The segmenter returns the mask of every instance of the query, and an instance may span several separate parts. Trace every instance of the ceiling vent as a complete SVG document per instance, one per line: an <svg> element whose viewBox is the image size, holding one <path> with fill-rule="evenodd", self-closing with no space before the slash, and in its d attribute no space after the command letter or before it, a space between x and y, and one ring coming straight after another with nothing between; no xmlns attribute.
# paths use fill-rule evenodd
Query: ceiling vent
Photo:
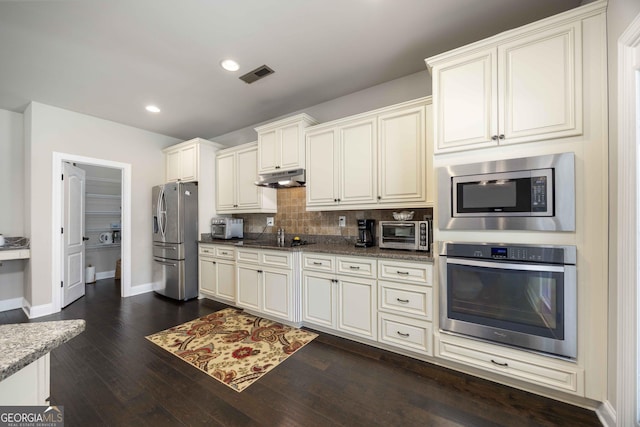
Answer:
<svg viewBox="0 0 640 427"><path fill-rule="evenodd" d="M244 75L239 77L243 81L248 84L250 84L265 77L274 73L274 69L273 71L269 66L263 65L249 72Z"/></svg>

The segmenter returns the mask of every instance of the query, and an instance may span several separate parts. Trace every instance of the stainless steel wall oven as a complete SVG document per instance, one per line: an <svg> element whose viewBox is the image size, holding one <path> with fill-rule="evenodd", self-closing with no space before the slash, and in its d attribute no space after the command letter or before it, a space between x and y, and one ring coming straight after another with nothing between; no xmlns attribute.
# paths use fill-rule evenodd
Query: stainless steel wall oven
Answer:
<svg viewBox="0 0 640 427"><path fill-rule="evenodd" d="M462 334L476 338L574 359L577 353L577 307L576 250L574 246L550 246L459 243L445 242L441 247L439 270L440 278L440 327L442 331Z"/></svg>

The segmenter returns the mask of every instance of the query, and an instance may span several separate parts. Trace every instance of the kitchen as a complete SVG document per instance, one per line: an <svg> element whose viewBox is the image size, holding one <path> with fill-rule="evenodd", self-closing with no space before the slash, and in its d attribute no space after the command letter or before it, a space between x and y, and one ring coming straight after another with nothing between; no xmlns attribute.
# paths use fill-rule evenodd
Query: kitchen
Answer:
<svg viewBox="0 0 640 427"><path fill-rule="evenodd" d="M23 229L15 232L30 235L32 239L30 264L25 267L24 275L29 278L23 294L34 311L45 310L52 299L48 272L55 270L50 255L50 226L29 212L50 212L52 204L50 178L52 174L51 159L41 153L55 152L70 153L91 158L109 158L132 165L131 193L148 196L151 187L165 180L164 171L156 166L165 163L161 149L177 144L180 140L130 128L124 129L115 124L35 102L24 113L25 122L31 122L29 142L25 142L30 174L26 183L29 209L25 211ZM606 176L606 151L591 148L595 144L579 144L577 140L559 140L560 146L550 151L576 152L576 167L578 176L588 175L586 181L577 180L577 212L589 212L588 223L581 224L579 214L577 229L598 229L598 238L584 236L570 237L563 233L544 232L536 235L551 244L577 244L586 262L578 262L579 268L592 267L592 261L602 256L601 247L607 236L606 222L593 206L606 206L606 197L593 203L580 197L586 187L602 194L602 176ZM142 231L150 229L150 219L141 214L133 214L131 218L131 257L129 266L123 266L123 272L131 275L129 286L130 295L148 291L152 288L151 267L146 259L152 244ZM405 93L407 87L411 88L411 96L404 99L389 99L383 104L361 109L358 113L422 96L429 96L430 89L425 87L424 80L431 78L427 72L421 72L371 90L367 94ZM600 326L607 323L607 310L601 306L607 298L607 287L590 285L598 297L586 303L589 311L597 315L588 321L596 335L590 339L598 342L610 340L615 347L615 339ZM458 162L485 161L524 156L521 144L486 151L474 150L467 159ZM615 383L615 374L602 372L596 376L596 385L589 383L585 386L616 396L610 389ZM615 371L615 365L610 359L616 354L606 355L604 349L589 354L586 364L590 366L607 365ZM590 103L585 112L584 128L594 132L594 117L602 116L602 104ZM435 240L470 240L465 231L450 231L436 236ZM148 202L134 197L132 201L132 212L148 212ZM325 123L354 114L350 112L329 117L309 111L310 115ZM589 275L604 283L609 282L602 265ZM598 173L590 175L584 173L585 164L591 166L594 158L599 159ZM355 219L361 219L347 212L349 234L355 238ZM455 156L443 152L434 158L436 167ZM324 108L346 109L347 100L337 100ZM47 136L47 130L52 128L69 129L65 135ZM483 241L503 241L503 235L487 233ZM87 127L92 128L91 139L96 143L89 147L85 143ZM509 232L510 241L521 241L521 232ZM25 172L12 162L9 166L18 177ZM258 228L260 219L247 218L246 223ZM336 226L327 222L327 234L335 234ZM305 234L293 224L283 228ZM598 131L606 141L606 130L601 125ZM609 13L616 10L616 2L610 2ZM370 218L370 214L363 210L361 218ZM542 155L531 146L532 155ZM211 138L217 142L226 142L224 138ZM111 136L116 133L119 139L116 143ZM6 112L7 116L15 118L15 113ZM48 182L38 187L34 182ZM146 144L133 143L146 140ZM247 142L253 139L244 139L239 142ZM590 341L580 340L585 345ZM351 99L359 98L356 93ZM333 213L326 215L333 219Z"/></svg>

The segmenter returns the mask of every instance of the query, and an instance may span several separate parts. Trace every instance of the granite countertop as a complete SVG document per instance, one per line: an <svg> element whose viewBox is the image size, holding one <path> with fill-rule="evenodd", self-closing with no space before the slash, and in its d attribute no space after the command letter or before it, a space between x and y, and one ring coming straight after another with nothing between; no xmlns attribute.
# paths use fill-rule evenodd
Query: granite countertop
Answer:
<svg viewBox="0 0 640 427"><path fill-rule="evenodd" d="M250 239L233 239L229 240L215 239L203 235L199 241L202 244L215 244L228 245L240 248L250 248L289 251L298 251L314 253L327 253L339 255L354 256L362 256L376 258L384 258L409 261L434 262L432 252L386 249L382 249L376 246L367 248L363 248L355 247L353 243L336 239L325 241L320 240L316 243L292 247L288 244L283 247L276 246L275 242ZM308 238L308 242L314 242L314 239Z"/></svg>
<svg viewBox="0 0 640 427"><path fill-rule="evenodd" d="M78 319L76 320L69 320L12 324L0 325L0 381L8 377L48 353L55 348L81 333L85 328L85 320Z"/></svg>

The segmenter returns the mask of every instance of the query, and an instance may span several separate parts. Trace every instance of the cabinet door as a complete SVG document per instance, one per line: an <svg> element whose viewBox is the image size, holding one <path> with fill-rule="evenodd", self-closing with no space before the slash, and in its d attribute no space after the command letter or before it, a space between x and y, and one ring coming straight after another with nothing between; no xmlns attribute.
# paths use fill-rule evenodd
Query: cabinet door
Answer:
<svg viewBox="0 0 640 427"><path fill-rule="evenodd" d="M258 136L258 155L259 165L258 169L260 174L265 173L274 172L278 165L277 150L277 133L275 129L270 131L260 133Z"/></svg>
<svg viewBox="0 0 640 427"><path fill-rule="evenodd" d="M254 267L246 265L238 264L236 269L237 273L236 277L237 301L237 305L241 307L248 308L256 310L260 310L261 304L260 291L262 278L262 274L257 267Z"/></svg>
<svg viewBox="0 0 640 427"><path fill-rule="evenodd" d="M497 134L497 69L496 48L490 48L471 55L467 55L436 66L433 70L433 93L435 142L434 153L463 150L469 148L477 148L496 145L497 141L491 138Z"/></svg>
<svg viewBox="0 0 640 427"><path fill-rule="evenodd" d="M181 177L181 181L198 181L198 146L196 144L180 149Z"/></svg>
<svg viewBox="0 0 640 427"><path fill-rule="evenodd" d="M221 211L226 211L233 210L236 204L236 200L235 196L236 190L235 153L217 156L216 180L217 196L217 209Z"/></svg>
<svg viewBox="0 0 640 427"><path fill-rule="evenodd" d="M293 309L292 305L293 303L291 296L292 285L291 281L292 279L290 270L271 269L269 270L264 270L262 274L263 278L263 312L275 316L285 319L291 320Z"/></svg>
<svg viewBox="0 0 640 427"><path fill-rule="evenodd" d="M514 143L549 139L582 134L582 86L581 71L582 65L581 52L582 46L580 21L568 25L553 29L498 46L498 80L500 131L504 136L502 143Z"/></svg>
<svg viewBox="0 0 640 427"><path fill-rule="evenodd" d="M296 123L291 125L285 126L279 129L279 168L285 170L305 167L304 150L304 141L302 138L302 132L300 124Z"/></svg>
<svg viewBox="0 0 640 427"><path fill-rule="evenodd" d="M237 169L236 173L237 185L237 206L239 209L260 208L259 197L260 188L255 185L257 178L257 147L237 152Z"/></svg>
<svg viewBox="0 0 640 427"><path fill-rule="evenodd" d="M306 154L307 158L306 181L306 192L307 206L320 206L335 205L337 202L337 180L338 176L336 159L337 159L336 147L337 147L335 129L329 129L325 131L307 134L306 139Z"/></svg>
<svg viewBox="0 0 640 427"><path fill-rule="evenodd" d="M166 171L166 182L173 182L177 181L181 179L181 173L180 150L175 150L177 151L167 152L165 155L166 165L165 163Z"/></svg>
<svg viewBox="0 0 640 427"><path fill-rule="evenodd" d="M213 258L199 257L199 289L205 291L211 294L216 294L216 279L217 271L216 262Z"/></svg>
<svg viewBox="0 0 640 427"><path fill-rule="evenodd" d="M425 110L424 106L405 109L379 116L378 122L380 135L379 140L379 176L378 193L380 203L426 202L426 184L425 177L426 149Z"/></svg>
<svg viewBox="0 0 640 427"><path fill-rule="evenodd" d="M333 329L336 327L334 284L333 285L334 276L329 274L304 271L302 275L303 290L303 306L302 315L304 323L311 323Z"/></svg>
<svg viewBox="0 0 640 427"><path fill-rule="evenodd" d="M375 340L377 339L377 302L376 281L369 279L350 278L345 276L338 276L337 299L337 329L355 335Z"/></svg>
<svg viewBox="0 0 640 427"><path fill-rule="evenodd" d="M375 203L377 196L376 186L377 182L377 148L376 119L372 118L364 121L341 127L339 131L340 135L340 163L339 196L340 204L356 204Z"/></svg>
<svg viewBox="0 0 640 427"><path fill-rule="evenodd" d="M217 268L216 283L216 296L232 301L235 301L236 293L235 268L235 263L231 262L218 261L216 263Z"/></svg>

